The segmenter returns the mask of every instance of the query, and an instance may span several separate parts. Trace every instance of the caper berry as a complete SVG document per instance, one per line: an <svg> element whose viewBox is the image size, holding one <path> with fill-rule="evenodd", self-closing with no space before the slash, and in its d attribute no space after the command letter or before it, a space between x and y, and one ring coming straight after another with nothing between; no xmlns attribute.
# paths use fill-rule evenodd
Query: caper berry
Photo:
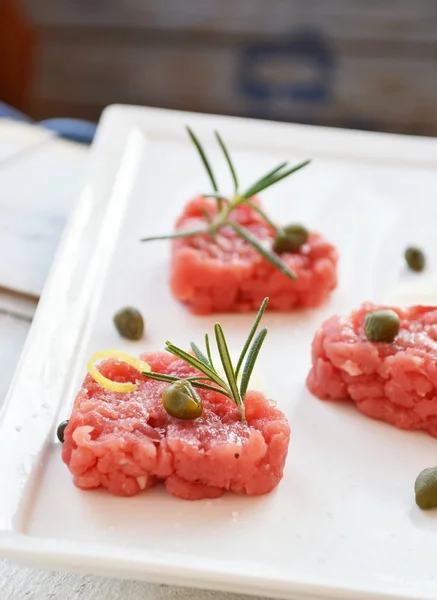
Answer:
<svg viewBox="0 0 437 600"><path fill-rule="evenodd" d="M408 247L405 252L405 259L409 268L414 271L419 272L423 271L425 267L426 261L424 253L419 248L413 247Z"/></svg>
<svg viewBox="0 0 437 600"><path fill-rule="evenodd" d="M400 318L393 310L377 310L366 314L363 325L366 338L370 341L375 342L385 342L389 343L393 342L399 332L400 326Z"/></svg>
<svg viewBox="0 0 437 600"><path fill-rule="evenodd" d="M415 483L415 499L418 507L425 510L437 507L437 467L432 468L428 468L422 471L418 476Z"/></svg>
<svg viewBox="0 0 437 600"><path fill-rule="evenodd" d="M183 380L179 380L169 385L165 391L162 398L162 402L165 409L168 414L176 418L183 420L194 420L201 416L203 411L203 405L200 397L189 381Z"/></svg>
<svg viewBox="0 0 437 600"><path fill-rule="evenodd" d="M58 425L57 430L57 436L58 440L62 443L64 443L64 432L67 426L69 421L67 420L65 420Z"/></svg>
<svg viewBox="0 0 437 600"><path fill-rule="evenodd" d="M144 323L142 315L137 309L130 307L125 307L116 313L113 319L115 326L122 337L132 340L140 340L144 331Z"/></svg>
<svg viewBox="0 0 437 600"><path fill-rule="evenodd" d="M276 237L273 244L273 250L279 254L287 252L293 253L298 251L302 245L306 243L310 234L307 229L301 225L293 224L283 228L283 232Z"/></svg>

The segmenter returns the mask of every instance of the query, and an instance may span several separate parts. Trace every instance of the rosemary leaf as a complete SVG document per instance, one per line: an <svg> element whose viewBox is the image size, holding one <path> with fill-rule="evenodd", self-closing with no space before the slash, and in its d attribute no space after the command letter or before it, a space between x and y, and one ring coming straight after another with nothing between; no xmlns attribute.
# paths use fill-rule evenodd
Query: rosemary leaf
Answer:
<svg viewBox="0 0 437 600"><path fill-rule="evenodd" d="M249 198L258 192L258 187L271 177L276 174L280 171L286 166L287 166L288 162L285 162L280 165L266 174L249 187L244 193L240 195L240 198L245 199Z"/></svg>
<svg viewBox="0 0 437 600"><path fill-rule="evenodd" d="M196 381L191 381L191 385L200 389L203 389L216 392L221 394L231 399L232 399L230 393L225 390L225 389L213 386Z"/></svg>
<svg viewBox="0 0 437 600"><path fill-rule="evenodd" d="M142 375L152 379L171 383L179 380L180 378L173 376L165 374L154 372L142 372Z"/></svg>
<svg viewBox="0 0 437 600"><path fill-rule="evenodd" d="M212 218L210 214L203 205L200 208L201 211L210 226L212 223Z"/></svg>
<svg viewBox="0 0 437 600"><path fill-rule="evenodd" d="M143 238L139 241L143 242L154 241L168 239L175 239L180 238L191 237L197 235L209 233L211 231L208 229L200 229L196 230L185 230L179 231L169 234L158 236L154 236Z"/></svg>
<svg viewBox="0 0 437 600"><path fill-rule="evenodd" d="M235 371L235 377L237 378L245 357L253 338L254 338L256 331L267 306L269 298L268 297L264 299L261 305L249 334L244 345L239 357Z"/></svg>
<svg viewBox="0 0 437 600"><path fill-rule="evenodd" d="M232 177L234 185L235 194L237 194L238 188L239 187L236 172L233 164L228 150L224 142L219 133L215 130L215 135L222 150L224 154L230 170Z"/></svg>
<svg viewBox="0 0 437 600"><path fill-rule="evenodd" d="M285 171L281 170L263 181L251 195L257 194L292 174L306 166L310 163L310 159L303 162Z"/></svg>
<svg viewBox="0 0 437 600"><path fill-rule="evenodd" d="M196 355L199 360L209 368L211 368L211 366L208 359L205 355L200 349L194 342L191 342L190 345L193 351Z"/></svg>
<svg viewBox="0 0 437 600"><path fill-rule="evenodd" d="M213 361L211 351L210 345L209 338L208 334L205 334L205 343L208 359L211 366L214 370L215 370Z"/></svg>
<svg viewBox="0 0 437 600"><path fill-rule="evenodd" d="M190 127L186 126L187 131L190 137L197 149L201 159L209 176L213 188L217 193L219 190L216 181L209 162L205 153L197 137L191 129Z"/></svg>
<svg viewBox="0 0 437 600"><path fill-rule="evenodd" d="M208 367L201 361L196 357L185 351L175 346L169 342L166 342L166 347L167 351L174 355L183 360L191 366L206 375L212 381L218 385L226 390L228 390L226 383L215 371Z"/></svg>
<svg viewBox="0 0 437 600"><path fill-rule="evenodd" d="M287 265L278 258L275 254L264 248L257 238L255 237L246 229L234 222L229 222L229 225L232 226L235 231L253 247L266 259L274 266L291 279L294 280L296 279L296 275L289 269Z"/></svg>
<svg viewBox="0 0 437 600"><path fill-rule="evenodd" d="M213 226L213 220L210 214L206 209L205 207L201 206L200 208L207 221L209 225L209 232L213 241L215 242L216 240L217 235L216 234L216 230Z"/></svg>
<svg viewBox="0 0 437 600"><path fill-rule="evenodd" d="M166 346L167 351L179 358L192 367L198 370L203 375L194 375L184 378L156 372L144 372L143 375L152 379L162 381L170 384L178 381L185 380L194 387L219 393L230 399L237 407L242 423L247 424L245 416L244 401L250 380L259 352L267 333L267 329L263 328L255 337L256 331L268 303L268 298L264 298L239 358L236 372L234 369L224 333L220 324L216 323L214 327L215 337L222 366L228 385L214 368L208 334L205 335L206 355L198 347L195 343L190 343L195 355L189 353L167 341ZM238 371L245 360L239 387L237 380Z"/></svg>
<svg viewBox="0 0 437 600"><path fill-rule="evenodd" d="M165 382L169 383L173 383L182 379L175 376L154 372L143 372L142 374L147 377L151 379ZM190 381L191 385L198 388L212 391L223 394L227 397L231 398L230 394L222 388L220 388L206 384L191 378L185 378ZM210 378L205 378L208 380Z"/></svg>
<svg viewBox="0 0 437 600"><path fill-rule="evenodd" d="M222 327L219 323L216 323L214 327L216 341L222 364L229 386L233 400L239 410L242 421L245 422L244 409L240 396L237 383L228 348Z"/></svg>
<svg viewBox="0 0 437 600"><path fill-rule="evenodd" d="M240 386L240 392L242 400L244 401L247 391L249 383L259 352L267 334L267 329L263 328L256 337L249 351L247 359L243 370L242 375Z"/></svg>
<svg viewBox="0 0 437 600"><path fill-rule="evenodd" d="M277 235L283 235L284 233L283 229L277 226L270 218L265 212L265 211L255 204L248 200L245 203L247 204L261 216L274 230Z"/></svg>

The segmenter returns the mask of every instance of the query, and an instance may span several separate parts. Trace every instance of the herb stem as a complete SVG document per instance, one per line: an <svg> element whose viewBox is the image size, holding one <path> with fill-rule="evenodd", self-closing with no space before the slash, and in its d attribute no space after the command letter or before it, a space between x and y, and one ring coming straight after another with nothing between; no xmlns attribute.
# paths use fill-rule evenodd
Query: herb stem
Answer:
<svg viewBox="0 0 437 600"><path fill-rule="evenodd" d="M238 184L238 180L236 172L231 158L228 150L223 140L218 132L216 130L215 135L222 150L224 154L229 167L234 184L234 191L237 195L239 185Z"/></svg>
<svg viewBox="0 0 437 600"><path fill-rule="evenodd" d="M242 422L246 424L243 402L240 395L234 369L232 363L226 340L223 330L220 324L216 323L214 327L216 341L220 357L233 399L239 411Z"/></svg>
<svg viewBox="0 0 437 600"><path fill-rule="evenodd" d="M271 263L286 276L293 280L297 279L295 273L281 260L277 256L277 255L265 248L255 236L247 229L241 226L235 222L231 222L230 224L236 232L252 246L262 256Z"/></svg>
<svg viewBox="0 0 437 600"><path fill-rule="evenodd" d="M198 138L191 129L187 127L188 133L198 152L212 185L213 193L203 194L204 198L215 198L217 202L217 213L214 217L201 207L207 226L203 229L177 231L172 234L147 237L140 241L148 241L189 237L209 233L213 241L216 241L216 235L222 227L231 226L237 234L249 244L262 256L285 275L291 279L296 279L296 276L283 261L279 259L276 253L265 247L258 238L252 235L250 231L230 218L232 211L240 205L245 204L249 206L260 215L273 230L276 236L283 235L284 231L273 222L265 211L250 199L254 196L309 164L309 159L289 168L289 163L285 162L276 167L250 185L243 194L238 192L239 186L237 174L229 152L219 133L214 133L224 155L230 170L234 185L234 195L231 200L220 192L210 164L205 152Z"/></svg>
<svg viewBox="0 0 437 600"><path fill-rule="evenodd" d="M267 214L267 213L254 203L249 200L245 202L266 221L274 231L275 231L276 235L283 235L284 233L283 229L277 226L270 218Z"/></svg>
<svg viewBox="0 0 437 600"><path fill-rule="evenodd" d="M255 335L259 324L266 309L269 299L265 298L262 303L256 317L251 330L240 354L235 371L236 377L238 377L239 371L243 364L245 357L253 338Z"/></svg>
<svg viewBox="0 0 437 600"><path fill-rule="evenodd" d="M197 137L188 125L186 128L189 135L195 146L204 165L210 179L213 189L218 193L219 189L217 184L211 167L208 159L204 150Z"/></svg>
<svg viewBox="0 0 437 600"><path fill-rule="evenodd" d="M210 228L203 228L205 229L189 230L185 230L177 231L171 234L154 236L143 238L140 240L141 242L154 241L168 239L175 239L179 238L192 237L198 235L210 233Z"/></svg>
<svg viewBox="0 0 437 600"><path fill-rule="evenodd" d="M237 369L233 366L223 328L219 323L215 324L214 329L216 344L221 363L227 382L227 384L214 367L208 334L205 335L206 354L193 342L191 342L192 354L176 346L170 342L166 342L167 351L179 358L202 374L180 378L174 375L155 372L142 372L145 377L171 384L180 381L185 381L197 388L222 394L231 400L236 405L242 423L247 425L244 403L250 379L261 347L267 334L267 329L263 328L255 337L259 325L267 305L268 299L266 297L261 305L238 360ZM239 387L237 381L239 369L243 368Z"/></svg>

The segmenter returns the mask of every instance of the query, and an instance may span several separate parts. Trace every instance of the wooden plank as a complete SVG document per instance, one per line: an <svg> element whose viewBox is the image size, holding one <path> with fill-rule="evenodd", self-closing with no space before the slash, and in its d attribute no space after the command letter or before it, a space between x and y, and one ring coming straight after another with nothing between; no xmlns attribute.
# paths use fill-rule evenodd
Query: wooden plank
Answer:
<svg viewBox="0 0 437 600"><path fill-rule="evenodd" d="M82 29L94 28L102 30L119 28L135 30L149 28L174 31L198 31L231 33L235 32L250 33L263 36L267 33L287 34L292 27L307 29L310 23L312 29L322 30L328 37L348 37L352 39L366 38L415 39L436 39L436 14L431 0L380 0L369 3L358 0L283 0L207 0L185 0L183 4L170 0L123 0L108 0L97 2L74 2L67 0L22 0L28 12L40 30L47 27L56 28L68 27Z"/></svg>
<svg viewBox="0 0 437 600"><path fill-rule="evenodd" d="M3 0L0 4L0 55L2 59L0 63L0 96L2 100L14 106L22 109L25 103L26 95L31 77L32 65L32 58L34 46L34 34L19 2L15 0Z"/></svg>

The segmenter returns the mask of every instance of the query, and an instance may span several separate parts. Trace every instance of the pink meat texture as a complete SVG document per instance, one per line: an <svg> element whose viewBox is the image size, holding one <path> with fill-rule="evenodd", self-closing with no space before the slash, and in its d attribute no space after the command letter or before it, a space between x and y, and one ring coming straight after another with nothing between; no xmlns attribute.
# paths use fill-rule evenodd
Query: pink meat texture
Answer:
<svg viewBox="0 0 437 600"><path fill-rule="evenodd" d="M311 233L307 243L295 253L284 253L280 257L297 276L296 280L291 280L257 252L248 242L243 240L230 226L219 229L215 241L207 234L172 240L171 290L175 298L184 303L194 314L208 314L218 312L241 312L256 311L265 297L269 297L268 310L287 310L299 307L316 307L322 304L337 284L337 250L318 233ZM272 227L250 206L243 204L231 213L232 220L245 227L267 248L271 248L275 233ZM218 212L214 201L199 197L187 204L176 225L176 230L205 228L208 224L204 212L208 212L212 219ZM260 203L254 198L253 203Z"/></svg>
<svg viewBox="0 0 437 600"><path fill-rule="evenodd" d="M100 363L99 370L109 379L120 382L132 381L137 383L137 390L127 393L116 393L103 388L88 375L77 396L69 423L65 431L62 457L73 475L74 485L83 489L103 487L116 496L132 496L162 480L169 493L188 500L219 497L227 489L239 494L262 495L272 491L281 480L288 450L290 432L286 417L260 393L252 391L248 392L245 405L247 425L241 422L236 407L230 399L214 391L198 390L205 406L201 418L191 421L182 421L169 416L162 405L161 399L167 383L148 379L124 362L111 359ZM141 358L149 363L153 371L184 377L199 373L184 362L167 353L143 354Z"/></svg>
<svg viewBox="0 0 437 600"><path fill-rule="evenodd" d="M437 307L415 306L405 309L366 304L346 318L335 316L327 320L317 332L312 345L312 367L307 379L308 388L314 395L327 400L352 400L360 411L372 418L383 421L405 430L424 430L437 438ZM394 310L401 319L400 331L393 343L370 342L366 339L363 329L363 321L367 312L387 308Z"/></svg>

